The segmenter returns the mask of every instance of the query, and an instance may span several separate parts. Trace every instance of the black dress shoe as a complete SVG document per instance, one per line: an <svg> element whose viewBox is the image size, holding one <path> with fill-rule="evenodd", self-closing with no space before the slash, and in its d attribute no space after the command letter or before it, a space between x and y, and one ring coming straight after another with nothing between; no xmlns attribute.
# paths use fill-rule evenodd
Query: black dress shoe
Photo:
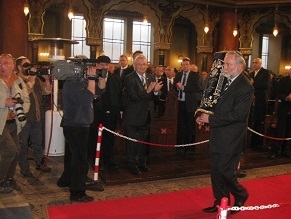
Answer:
<svg viewBox="0 0 291 219"><path fill-rule="evenodd" d="M242 197L236 200L235 201L234 206L240 207L244 206L244 204L248 198L248 196L249 196L247 192L246 192L245 196ZM231 210L230 214L231 213L233 215L241 211L239 210Z"/></svg>
<svg viewBox="0 0 291 219"><path fill-rule="evenodd" d="M70 196L70 201L75 202L90 202L94 200L94 198L85 194L81 195L73 196Z"/></svg>
<svg viewBox="0 0 291 219"><path fill-rule="evenodd" d="M135 175L141 175L141 171L135 166L130 166L132 167L129 167L130 172L134 174Z"/></svg>
<svg viewBox="0 0 291 219"><path fill-rule="evenodd" d="M213 206L205 208L204 207L203 211L209 213L214 213L218 211L218 208L216 206Z"/></svg>

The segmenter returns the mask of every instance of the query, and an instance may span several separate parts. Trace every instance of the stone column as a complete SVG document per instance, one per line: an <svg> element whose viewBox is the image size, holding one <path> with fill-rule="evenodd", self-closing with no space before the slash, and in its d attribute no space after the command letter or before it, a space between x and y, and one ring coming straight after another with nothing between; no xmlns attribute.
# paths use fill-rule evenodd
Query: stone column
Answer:
<svg viewBox="0 0 291 219"><path fill-rule="evenodd" d="M231 9L225 8L227 9L223 9L220 15L220 26L218 35L219 37L218 43L219 42L218 46L218 50L220 51L227 50L238 50L238 37L234 37L233 34L233 30L236 25L235 22L236 22L234 18L235 18L235 13L233 9Z"/></svg>
<svg viewBox="0 0 291 219"><path fill-rule="evenodd" d="M102 46L103 39L99 38L91 37L87 37L86 40L86 44L90 46L90 58L92 59L96 59L99 54L97 54L97 48L101 46Z"/></svg>
<svg viewBox="0 0 291 219"><path fill-rule="evenodd" d="M165 57L166 59L165 54L165 52L170 50L170 47L171 43L163 43L159 42L161 43L155 43L155 50L157 51L158 59L158 65L166 66L165 65Z"/></svg>

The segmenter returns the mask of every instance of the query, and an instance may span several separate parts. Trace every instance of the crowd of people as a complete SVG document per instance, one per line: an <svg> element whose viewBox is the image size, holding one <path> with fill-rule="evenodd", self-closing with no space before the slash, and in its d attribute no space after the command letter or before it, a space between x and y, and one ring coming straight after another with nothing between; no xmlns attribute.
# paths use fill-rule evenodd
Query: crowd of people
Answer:
<svg viewBox="0 0 291 219"><path fill-rule="evenodd" d="M118 123L123 125L127 137L140 140L136 142L130 140L126 141L126 155L128 170L135 176L152 170L148 165L146 145L141 143L150 141L149 132L151 121L164 115L167 96L171 93L177 97L178 106L177 113L177 135L176 144L181 145L194 143L196 138L196 129L194 114L202 99L204 90L207 85L208 75L206 71L199 72L198 67L188 58L183 58L180 70L175 69L171 66L149 66L148 61L141 51L135 51L132 58L134 62L129 66L127 55L120 55L118 68L114 66L108 56L98 56L96 66L89 66L82 77L78 77L73 80L65 80L62 90L63 116L61 124L65 140L64 170L56 185L60 187L69 187L71 201L82 202L92 201L93 197L86 195L87 182L91 180L87 175L90 167L94 169L98 130L100 124L114 132ZM239 163L239 159L247 142L247 125L259 133L263 133L265 118L268 112L268 101L272 95L277 100L275 110L278 119L275 137L282 138L290 136L291 124L291 69L287 70L287 75L278 80L272 78L272 73L262 67L262 60L258 58L253 59L252 71L246 72L244 59L233 50L226 55L224 66L225 76L231 79L231 84L237 84L228 87L215 108L214 115L202 114L195 121L200 124L209 123L210 128L211 174L215 199L214 205L203 210L207 212L213 212L218 211L216 207L223 195L231 193L237 197L237 204L241 205L247 200L248 192L231 177ZM42 99L43 95L51 94L52 82L50 76L36 74L37 68L31 64L29 58L22 56L16 59L8 54L1 54L0 59L0 79L1 93L0 108L1 112L0 137L0 193L9 193L15 189L21 189L14 179L17 163L23 177L36 178L31 171L28 159L28 147L32 148L36 171L50 172L51 168L47 166L43 139L44 111ZM120 167L114 159L114 134L104 131L102 137L100 167L109 172ZM289 157L287 141L275 141L271 146L270 160L282 155ZM263 150L263 138L252 132L250 140L252 150ZM177 152L186 154L190 151L195 153L195 146L188 147L178 147ZM222 133L229 133L230 139L217 140ZM222 182L228 182L228 187L224 186ZM215 165L222 162L226 165ZM224 187L225 191L217 188ZM221 171L226 174L220 176Z"/></svg>

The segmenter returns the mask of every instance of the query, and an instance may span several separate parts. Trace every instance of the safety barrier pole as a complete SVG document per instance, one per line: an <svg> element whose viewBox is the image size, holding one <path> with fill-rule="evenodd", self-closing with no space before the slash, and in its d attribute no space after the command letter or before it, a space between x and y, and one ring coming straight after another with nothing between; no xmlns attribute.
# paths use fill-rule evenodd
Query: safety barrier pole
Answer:
<svg viewBox="0 0 291 219"><path fill-rule="evenodd" d="M228 203L228 198L224 197L225 198L222 198L219 208L219 214L218 219L227 219L227 215Z"/></svg>
<svg viewBox="0 0 291 219"><path fill-rule="evenodd" d="M96 150L95 157L94 175L93 182L92 184L88 184L86 185L86 189L94 191L104 191L104 188L102 183L98 180L100 156L100 152L102 137L103 126L101 123L99 126L97 140Z"/></svg>

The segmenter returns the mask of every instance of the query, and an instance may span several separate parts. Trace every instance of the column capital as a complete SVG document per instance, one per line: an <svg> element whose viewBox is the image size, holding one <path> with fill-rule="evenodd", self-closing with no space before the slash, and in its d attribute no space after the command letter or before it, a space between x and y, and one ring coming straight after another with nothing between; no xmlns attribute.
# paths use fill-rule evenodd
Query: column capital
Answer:
<svg viewBox="0 0 291 219"><path fill-rule="evenodd" d="M252 48L239 48L239 52L240 51L242 55L251 55L252 51Z"/></svg>
<svg viewBox="0 0 291 219"><path fill-rule="evenodd" d="M157 50L170 50L171 43L159 42L154 44L154 49Z"/></svg>
<svg viewBox="0 0 291 219"><path fill-rule="evenodd" d="M200 53L213 53L213 47L209 46L197 46L197 52Z"/></svg>
<svg viewBox="0 0 291 219"><path fill-rule="evenodd" d="M103 41L103 39L101 38L91 37L87 37L86 40L86 44L92 46L98 46L102 45Z"/></svg>
<svg viewBox="0 0 291 219"><path fill-rule="evenodd" d="M43 38L44 34L36 33L28 33L28 41L31 41L36 40L42 38Z"/></svg>

